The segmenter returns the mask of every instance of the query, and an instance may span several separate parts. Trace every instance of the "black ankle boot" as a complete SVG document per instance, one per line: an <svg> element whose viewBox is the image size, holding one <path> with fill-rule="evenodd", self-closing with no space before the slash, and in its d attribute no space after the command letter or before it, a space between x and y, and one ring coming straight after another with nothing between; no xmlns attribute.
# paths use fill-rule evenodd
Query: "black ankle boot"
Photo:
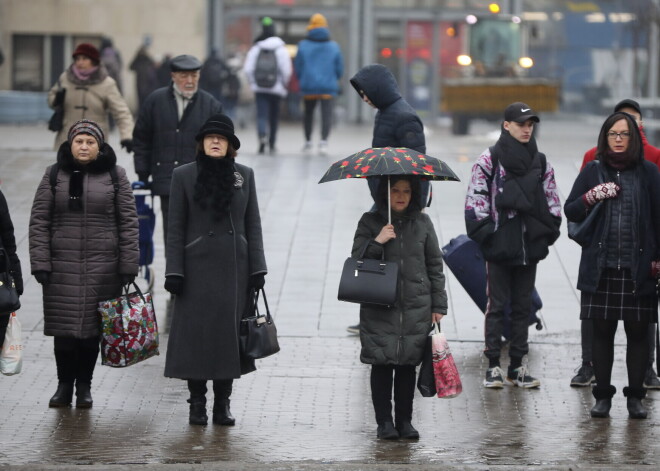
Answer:
<svg viewBox="0 0 660 471"><path fill-rule="evenodd" d="M76 408L91 408L93 404L93 401L91 393L91 383L87 382L82 382L76 381Z"/></svg>
<svg viewBox="0 0 660 471"><path fill-rule="evenodd" d="M400 438L407 439L419 439L419 433L412 425L410 421L400 421L402 422L397 422L396 427Z"/></svg>
<svg viewBox="0 0 660 471"><path fill-rule="evenodd" d="M213 423L219 425L231 426L235 425L235 419L232 414L230 410L230 399L223 399L221 400L215 400L213 410Z"/></svg>
<svg viewBox="0 0 660 471"><path fill-rule="evenodd" d="M384 422L379 424L377 428L377 438L389 440L394 440L399 438L399 434L394 426L393 422Z"/></svg>
<svg viewBox="0 0 660 471"><path fill-rule="evenodd" d="M208 417L206 411L206 404L203 402L192 402L189 400L187 401L190 403L189 422L190 425L207 425L208 421Z"/></svg>
<svg viewBox="0 0 660 471"><path fill-rule="evenodd" d="M70 407L72 402L73 394L73 390L74 386L72 382L60 382L55 393L51 398L49 402L49 407L55 408L58 407Z"/></svg>
<svg viewBox="0 0 660 471"><path fill-rule="evenodd" d="M629 413L629 417L633 419L647 419L647 411L643 405L642 400L646 395L646 390L643 388L638 388L624 387L623 393L627 398L627 408Z"/></svg>
<svg viewBox="0 0 660 471"><path fill-rule="evenodd" d="M609 417L609 412L611 408L611 400L617 389L613 385L603 386L593 386L592 393L596 400L596 404L592 408L590 412L592 418L605 418Z"/></svg>

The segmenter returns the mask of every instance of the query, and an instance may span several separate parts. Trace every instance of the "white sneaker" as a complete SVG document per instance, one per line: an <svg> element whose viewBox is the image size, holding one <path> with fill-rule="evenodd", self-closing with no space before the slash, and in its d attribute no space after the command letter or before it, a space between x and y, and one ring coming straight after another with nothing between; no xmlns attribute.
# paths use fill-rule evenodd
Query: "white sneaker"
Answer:
<svg viewBox="0 0 660 471"><path fill-rule="evenodd" d="M324 156L328 155L328 146L327 141L320 141L319 144L319 151L320 155Z"/></svg>
<svg viewBox="0 0 660 471"><path fill-rule="evenodd" d="M302 149L303 152L306 153L310 152L312 149L312 142L310 141L306 141Z"/></svg>

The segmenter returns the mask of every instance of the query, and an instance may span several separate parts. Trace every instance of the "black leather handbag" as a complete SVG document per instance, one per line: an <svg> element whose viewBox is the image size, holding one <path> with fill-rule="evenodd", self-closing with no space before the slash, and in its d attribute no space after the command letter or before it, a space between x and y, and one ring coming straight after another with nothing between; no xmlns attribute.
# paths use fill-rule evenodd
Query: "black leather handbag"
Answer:
<svg viewBox="0 0 660 471"><path fill-rule="evenodd" d="M0 257L4 262L5 270L0 273L0 314L5 314L13 312L19 309L21 305L14 280L10 273L10 260L8 255L4 248L0 248Z"/></svg>
<svg viewBox="0 0 660 471"><path fill-rule="evenodd" d="M58 132L62 129L63 125L64 115L64 100L66 93L66 89L61 87L60 81L58 80L59 89L56 94L53 104L54 112L49 120L48 125L48 129L54 132Z"/></svg>
<svg viewBox="0 0 660 471"><path fill-rule="evenodd" d="M601 208L605 201L600 201L591 208L587 216L580 222L567 221L567 227L568 237L582 246L589 245L594 234L595 225ZM603 179L599 165L598 172L598 179L599 183L603 183ZM598 165L600 161L593 161Z"/></svg>
<svg viewBox="0 0 660 471"><path fill-rule="evenodd" d="M380 259L369 259L364 257L368 246L374 241L369 239L362 248L358 257L350 257L346 259L343 268L338 291L338 300L343 301L364 304L372 304L390 307L395 304L397 298L398 276L398 264L394 262L384 261L384 251Z"/></svg>
<svg viewBox="0 0 660 471"><path fill-rule="evenodd" d="M241 355L246 358L255 360L267 357L280 351L280 348L277 336L277 330L269 310L265 292L263 288L259 290L251 290L248 301L248 308L246 314L242 319L240 325L240 345ZM258 301L260 293L263 293L263 298L266 311L265 316L259 312Z"/></svg>

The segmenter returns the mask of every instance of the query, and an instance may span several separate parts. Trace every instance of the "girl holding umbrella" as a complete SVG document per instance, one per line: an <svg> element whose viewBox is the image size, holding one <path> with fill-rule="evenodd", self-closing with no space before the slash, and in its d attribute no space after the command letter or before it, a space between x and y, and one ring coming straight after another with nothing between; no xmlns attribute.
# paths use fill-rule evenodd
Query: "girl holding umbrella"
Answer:
<svg viewBox="0 0 660 471"><path fill-rule="evenodd" d="M390 177L380 177L376 211L363 214L356 231L351 256L358 257L365 244L369 244L364 257L380 259L383 252L385 260L398 262L399 268L399 287L396 305L389 307L361 304L360 315L361 362L371 365L371 390L377 425L377 437L384 439L418 439L420 434L411 424L416 371L416 366L421 363L425 343L432 322L439 322L447 312L447 299L442 257L434 227L428 215L420 211L420 177L395 175ZM396 422L392 419L392 391L394 391L394 407ZM391 204L391 224L388 218Z"/></svg>

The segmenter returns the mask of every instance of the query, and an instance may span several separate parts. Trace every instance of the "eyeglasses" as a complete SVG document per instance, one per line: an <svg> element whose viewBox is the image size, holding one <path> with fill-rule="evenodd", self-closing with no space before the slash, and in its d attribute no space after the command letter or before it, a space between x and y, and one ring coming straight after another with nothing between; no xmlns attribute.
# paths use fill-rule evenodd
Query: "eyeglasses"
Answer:
<svg viewBox="0 0 660 471"><path fill-rule="evenodd" d="M624 140L626 140L630 138L630 132L625 131L623 132L618 133L613 131L611 131L607 133L607 137L610 139L614 140L618 138Z"/></svg>

